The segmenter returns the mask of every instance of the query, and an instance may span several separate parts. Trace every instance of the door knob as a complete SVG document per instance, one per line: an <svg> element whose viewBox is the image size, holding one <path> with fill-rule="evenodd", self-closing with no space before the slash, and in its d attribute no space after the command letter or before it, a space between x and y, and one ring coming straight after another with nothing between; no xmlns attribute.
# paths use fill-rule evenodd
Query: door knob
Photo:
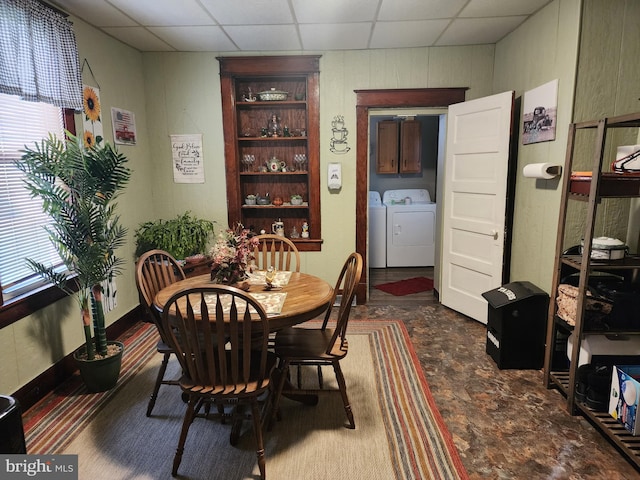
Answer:
<svg viewBox="0 0 640 480"><path fill-rule="evenodd" d="M490 233L494 240L497 240L499 235L499 231L492 229Z"/></svg>

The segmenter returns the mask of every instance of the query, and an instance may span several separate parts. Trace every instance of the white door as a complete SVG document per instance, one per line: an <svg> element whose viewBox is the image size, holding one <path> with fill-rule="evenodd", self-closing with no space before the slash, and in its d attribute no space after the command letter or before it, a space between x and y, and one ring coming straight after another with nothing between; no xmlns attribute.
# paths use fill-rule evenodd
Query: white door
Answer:
<svg viewBox="0 0 640 480"><path fill-rule="evenodd" d="M508 163L514 91L449 106L446 155L444 178L441 285L440 300L444 305L483 323L487 324L487 302L480 294L502 285Z"/></svg>

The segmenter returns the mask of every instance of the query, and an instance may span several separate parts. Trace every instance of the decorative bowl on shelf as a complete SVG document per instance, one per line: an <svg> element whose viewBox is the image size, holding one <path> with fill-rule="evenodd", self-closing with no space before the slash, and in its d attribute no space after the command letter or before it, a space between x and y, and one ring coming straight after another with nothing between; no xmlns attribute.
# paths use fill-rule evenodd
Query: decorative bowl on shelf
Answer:
<svg viewBox="0 0 640 480"><path fill-rule="evenodd" d="M257 205L269 205L271 204L271 200L269 196L268 195L264 197L257 197Z"/></svg>
<svg viewBox="0 0 640 480"><path fill-rule="evenodd" d="M275 88L270 88L272 89L266 91L258 92L258 96L261 101L282 101L286 100L288 96L288 92L276 90Z"/></svg>
<svg viewBox="0 0 640 480"><path fill-rule="evenodd" d="M291 205L301 205L303 202L303 200L301 196L299 195L292 195L290 201Z"/></svg>
<svg viewBox="0 0 640 480"><path fill-rule="evenodd" d="M245 198L245 204L248 205L256 205L256 198L254 195L250 195Z"/></svg>

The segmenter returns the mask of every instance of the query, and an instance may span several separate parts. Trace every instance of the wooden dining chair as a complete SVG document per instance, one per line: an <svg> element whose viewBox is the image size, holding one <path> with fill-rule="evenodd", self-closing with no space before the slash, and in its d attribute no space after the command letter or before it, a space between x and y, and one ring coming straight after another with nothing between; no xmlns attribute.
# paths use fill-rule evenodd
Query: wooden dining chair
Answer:
<svg viewBox="0 0 640 480"><path fill-rule="evenodd" d="M294 243L287 238L273 234L263 234L257 236L259 242L254 251L256 266L259 270L266 270L271 266L280 271L285 271L300 272L300 255L298 250Z"/></svg>
<svg viewBox="0 0 640 480"><path fill-rule="evenodd" d="M157 375L155 385L148 404L146 415L150 416L155 405L159 390L161 385L178 385L178 381L164 378L170 357L173 352L166 342L166 335L162 328L159 311L153 305L155 295L162 289L177 281L185 279L185 275L182 268L175 258L165 251L159 250L152 250L143 254L137 262L135 279L138 290L148 316L152 319L157 328L160 338L156 346L158 352L164 356Z"/></svg>
<svg viewBox="0 0 640 480"><path fill-rule="evenodd" d="M278 360L268 348L269 324L264 308L250 295L237 288L223 285L212 285L205 287L187 288L179 291L169 299L162 313L162 326L168 334L167 342L174 350L182 368L183 373L179 381L183 392L189 396L178 445L174 459L172 473L175 477L182 459L185 443L190 426L196 417L211 417L207 409L205 414L199 413L202 407L214 404L250 405L257 450L257 459L261 477L265 479L265 463L262 417L258 400L270 387L270 376ZM266 412L270 411L271 395L267 395L264 408Z"/></svg>
<svg viewBox="0 0 640 480"><path fill-rule="evenodd" d="M340 393L350 428L355 428L355 423L351 407L348 399L345 379L339 363L348 354L348 345L346 334L351 308L356 288L362 274L363 262L361 254L354 252L347 259L338 278L334 292L334 297L326 313L321 327L316 329L295 327L288 328L275 333L275 352L279 359L280 378L276 393L270 421L270 427L277 417L280 400L283 394L300 395L316 395L324 393ZM295 389L289 381L289 370L292 365L298 366L298 371L305 366L318 366L318 388L301 388L300 381ZM339 389L324 388L321 366L333 366ZM337 315L332 315L338 294L341 294ZM289 386L286 390L285 384Z"/></svg>

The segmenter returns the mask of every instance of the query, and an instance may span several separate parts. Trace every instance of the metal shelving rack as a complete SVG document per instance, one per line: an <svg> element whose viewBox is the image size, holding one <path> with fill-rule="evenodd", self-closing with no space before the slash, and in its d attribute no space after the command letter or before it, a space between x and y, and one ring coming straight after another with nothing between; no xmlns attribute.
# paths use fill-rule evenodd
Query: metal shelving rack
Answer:
<svg viewBox="0 0 640 480"><path fill-rule="evenodd" d="M640 197L640 176L632 176L614 173L603 173L603 167L607 130L614 128L640 128L640 113L626 115L570 124L564 172L553 281L548 316L544 369L544 381L547 388L558 388L566 397L568 412L573 415L581 413L593 422L628 458L636 467L640 468L640 437L635 437L607 413L596 412L576 399L575 392L577 369L582 342L586 334L603 334L612 332L592 331L586 329L584 319L588 281L593 272L622 273L640 269L640 256L629 256L620 260L604 261L591 259L591 248L598 207L603 198L627 198ZM570 201L587 202L583 247L582 255L563 255L568 206ZM555 301L563 272L568 270L579 273L576 324L572 326L556 315L557 306ZM593 167L590 175L579 177L571 175L578 131L596 129L596 139L593 152ZM554 362L559 331L573 334L573 346L568 368L557 368ZM640 330L634 331L615 332L616 334L639 335Z"/></svg>

